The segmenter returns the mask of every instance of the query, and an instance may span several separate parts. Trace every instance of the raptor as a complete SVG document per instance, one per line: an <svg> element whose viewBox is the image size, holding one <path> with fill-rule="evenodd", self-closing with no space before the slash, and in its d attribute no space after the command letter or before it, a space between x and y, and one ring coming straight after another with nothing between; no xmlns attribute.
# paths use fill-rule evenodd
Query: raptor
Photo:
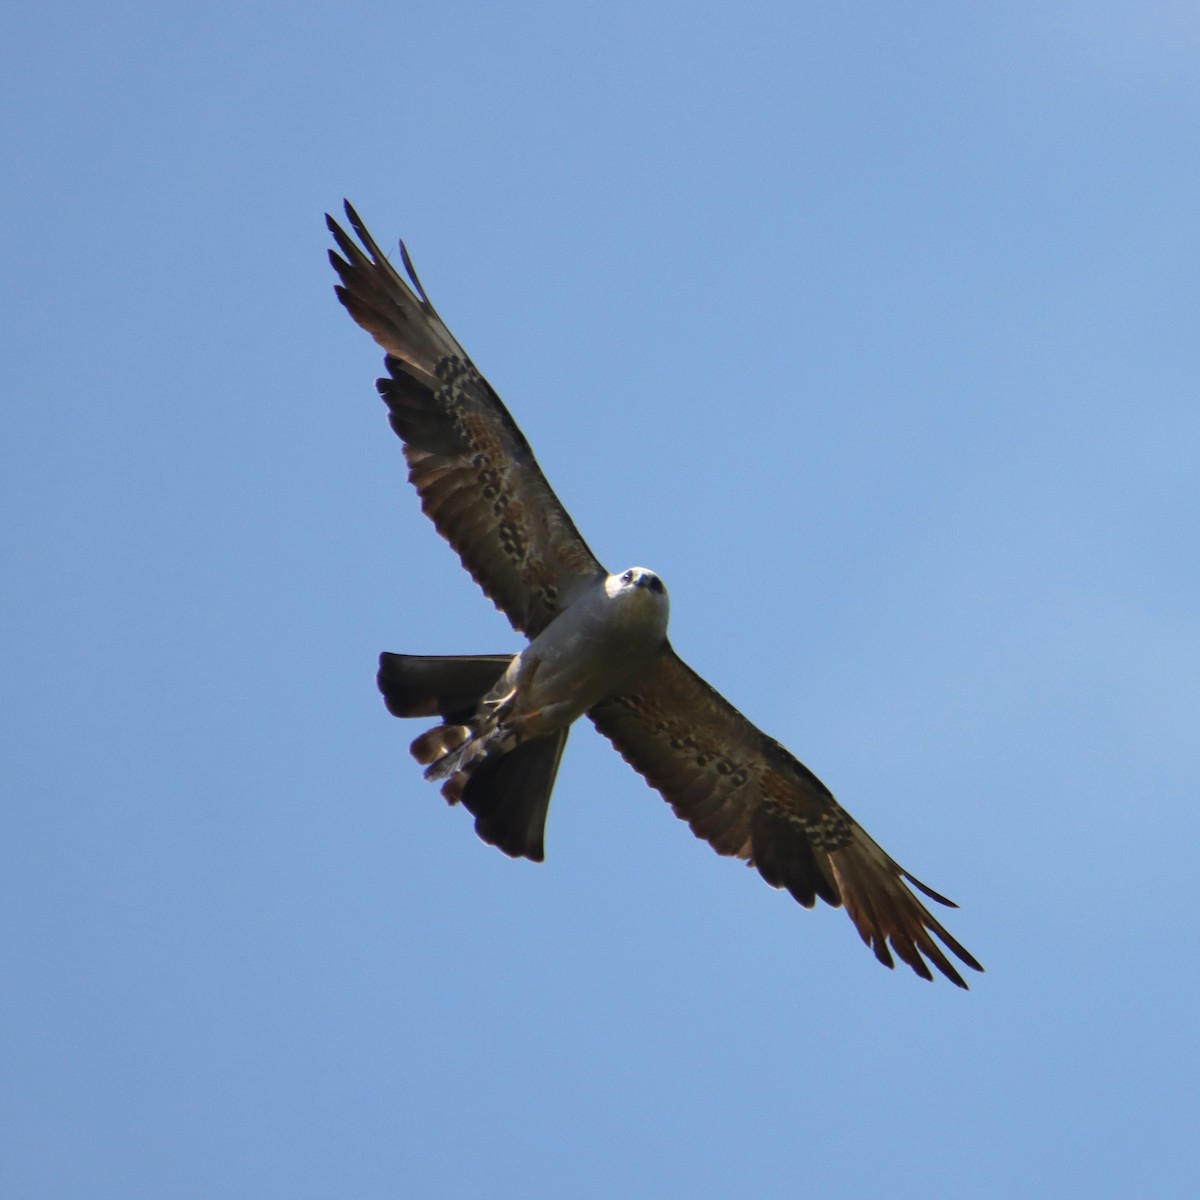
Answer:
<svg viewBox="0 0 1200 1200"><path fill-rule="evenodd" d="M676 655L667 637L669 605L666 587L653 571L637 566L612 574L595 558L549 485L511 415L434 310L401 243L402 276L382 252L348 202L345 214L357 241L326 216L340 254L330 250L340 302L385 351L386 375L376 382L424 509L480 587L529 642L519 653L452 656L382 653L377 682L391 714L437 721L412 743L412 753L449 802L472 812L478 836L509 855L541 861L551 792L571 724L584 715L716 853L746 860L767 880L810 909L818 899L845 908L863 940L887 968L896 955L924 979L933 979L930 964L961 988L967 985L946 951L974 971L983 968L943 927L917 894L942 905L955 906L898 865L839 804L826 786L778 742L758 729Z"/></svg>

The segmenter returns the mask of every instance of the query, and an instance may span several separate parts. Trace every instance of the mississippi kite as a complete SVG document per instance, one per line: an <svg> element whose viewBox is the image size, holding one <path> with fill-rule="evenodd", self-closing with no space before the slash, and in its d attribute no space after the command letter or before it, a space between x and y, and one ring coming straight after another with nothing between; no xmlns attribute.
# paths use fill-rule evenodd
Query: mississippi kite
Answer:
<svg viewBox="0 0 1200 1200"><path fill-rule="evenodd" d="M544 826L553 784L571 723L586 714L626 760L717 853L747 860L772 887L786 888L801 905L842 905L881 964L893 967L893 952L924 979L932 979L929 963L961 988L967 984L932 935L964 964L981 971L979 963L945 930L906 883L937 903L954 906L899 866L865 832L809 769L745 718L676 655L667 639L668 597L660 577L640 566L612 575L597 561L545 479L524 437L501 401L439 318L400 243L407 282L384 256L349 203L344 207L358 244L329 216L326 221L341 253L329 252L341 282L334 290L350 314L385 349L387 376L376 381L424 509L483 591L529 641L518 654L441 657L381 654L378 684L391 714L441 719L413 742L412 753L451 804L462 803L475 817L478 836L511 856L542 861Z"/></svg>

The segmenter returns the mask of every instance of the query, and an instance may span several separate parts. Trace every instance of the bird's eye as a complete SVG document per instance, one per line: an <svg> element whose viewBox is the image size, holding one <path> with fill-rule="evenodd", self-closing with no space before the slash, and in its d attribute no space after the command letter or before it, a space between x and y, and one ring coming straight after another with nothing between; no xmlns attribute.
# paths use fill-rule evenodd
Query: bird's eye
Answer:
<svg viewBox="0 0 1200 1200"><path fill-rule="evenodd" d="M627 583L631 582L633 578L633 574L631 570L627 570L622 576L622 581Z"/></svg>
<svg viewBox="0 0 1200 1200"><path fill-rule="evenodd" d="M656 576L650 578L649 587L656 593L662 593L664 590L664 586L660 578Z"/></svg>

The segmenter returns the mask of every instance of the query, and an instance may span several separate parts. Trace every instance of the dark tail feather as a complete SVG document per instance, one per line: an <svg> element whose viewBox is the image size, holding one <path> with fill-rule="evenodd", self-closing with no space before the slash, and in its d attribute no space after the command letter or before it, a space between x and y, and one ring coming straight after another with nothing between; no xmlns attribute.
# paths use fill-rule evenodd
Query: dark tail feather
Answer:
<svg viewBox="0 0 1200 1200"><path fill-rule="evenodd" d="M463 724L474 711L479 701L497 682L512 659L512 654L461 656L418 656L385 652L381 654L377 682L389 712L398 717L442 716L448 724Z"/></svg>
<svg viewBox="0 0 1200 1200"><path fill-rule="evenodd" d="M554 781L567 736L567 729L523 743L506 753L474 756L460 771L457 759L436 772L437 764L463 746L472 735L468 723L476 714L480 699L492 689L512 661L512 654L463 656L417 656L383 652L376 681L390 713L399 717L442 717L443 723L418 736L411 749L418 761L435 769L429 778L440 778L452 771L441 791L449 802L461 802L475 817L478 836L511 856L543 861L544 855L544 828Z"/></svg>
<svg viewBox="0 0 1200 1200"><path fill-rule="evenodd" d="M523 743L507 754L483 761L467 776L459 799L476 818L475 830L481 839L513 857L523 857L539 862L544 859L544 829L552 788L569 730L565 728L555 733ZM446 786L451 786L463 777L455 776Z"/></svg>

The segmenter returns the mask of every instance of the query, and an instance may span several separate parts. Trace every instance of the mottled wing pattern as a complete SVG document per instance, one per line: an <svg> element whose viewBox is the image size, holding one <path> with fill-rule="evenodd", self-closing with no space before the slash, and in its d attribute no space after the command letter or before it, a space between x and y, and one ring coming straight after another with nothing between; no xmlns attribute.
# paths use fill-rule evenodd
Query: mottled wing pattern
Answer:
<svg viewBox="0 0 1200 1200"><path fill-rule="evenodd" d="M330 250L330 259L342 282L335 290L344 306L385 350L388 373L376 385L389 410L390 424L403 442L411 480L420 495L422 506L475 580L518 630L535 637L583 585L606 574L546 481L527 442L501 401L450 333L430 303L401 244L407 282L382 253L348 202L345 213L362 246L349 237L331 216L326 219L342 255Z"/></svg>
<svg viewBox="0 0 1200 1200"><path fill-rule="evenodd" d="M757 728L684 663L667 644L650 667L632 686L590 710L589 717L624 757L718 853L747 859L772 886L786 888L803 906L812 907L818 897L832 905L844 904L860 934L882 964L893 967L892 951L924 979L932 978L927 960L960 988L968 986L931 934L971 969L983 970L977 961L950 935L906 885L906 881L937 902L954 907L895 863L839 804L821 781L788 751Z"/></svg>

